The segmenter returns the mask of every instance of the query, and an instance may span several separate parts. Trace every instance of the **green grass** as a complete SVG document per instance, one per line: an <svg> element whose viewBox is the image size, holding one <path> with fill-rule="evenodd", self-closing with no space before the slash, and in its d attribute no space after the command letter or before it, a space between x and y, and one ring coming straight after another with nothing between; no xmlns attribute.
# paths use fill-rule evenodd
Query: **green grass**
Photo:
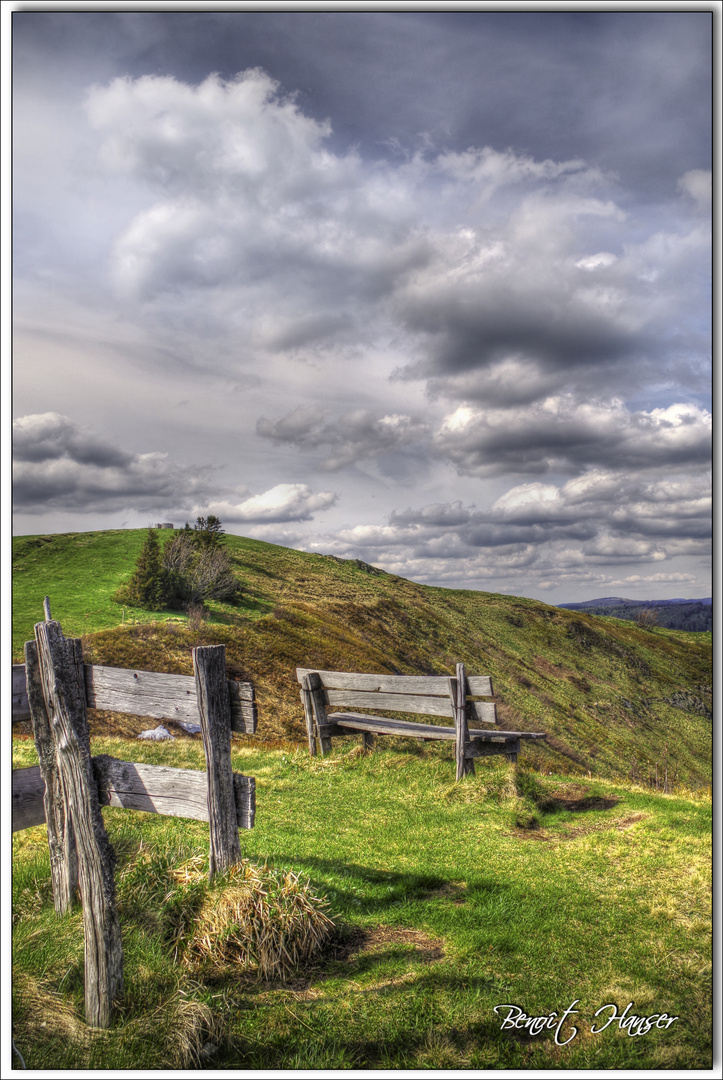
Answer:
<svg viewBox="0 0 723 1080"><path fill-rule="evenodd" d="M125 607L113 600L113 594L121 583L131 575L148 531L144 529L24 536L13 539L13 656L20 659L24 641L32 637L33 625L43 619L43 598L49 595L52 615L61 622L67 637L119 626L122 622L139 623L169 619L186 619L185 613L178 611L159 613L148 610ZM268 610L271 603L258 602L251 590L246 589L240 605L213 604L214 616L217 621L253 617ZM176 534L170 530L158 530L162 544Z"/></svg>
<svg viewBox="0 0 723 1080"><path fill-rule="evenodd" d="M477 776L455 783L451 756L440 744L387 743L368 756L347 739L327 759L310 759L303 750L262 748L252 740L234 739L233 767L257 779L257 825L240 836L245 857L299 872L329 904L336 924L336 937L321 955L286 982L262 981L231 966L208 968L177 963L170 943L174 912L184 896L167 871L209 849L205 824L108 808L103 815L119 860L116 875L124 941L125 989L111 1031L90 1033L83 1026L82 931L79 911L59 919L52 908L44 827L15 834L13 864L14 1040L30 1069L214 1068L225 1069L600 1069L707 1068L711 1063L710 873L711 801L688 794L664 795L623 781L534 772L491 759L477 763ZM187 738L157 745L95 737L92 753L190 768L204 768L201 742ZM494 1005L516 1003L530 1016L559 1015L578 998L577 1035L566 1047L556 1046L553 1032L503 1031ZM630 1000L637 1015L665 1012L680 1017L670 1028L631 1038L615 1024L597 1036L589 1033L596 1009L613 1001L621 1013ZM36 761L32 740L13 740L15 767Z"/></svg>

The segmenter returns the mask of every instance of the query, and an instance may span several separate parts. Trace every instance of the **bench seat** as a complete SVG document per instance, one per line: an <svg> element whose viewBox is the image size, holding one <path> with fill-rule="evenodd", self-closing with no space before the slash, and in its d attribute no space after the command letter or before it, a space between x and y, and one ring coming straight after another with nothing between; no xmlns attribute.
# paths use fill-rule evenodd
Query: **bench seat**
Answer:
<svg viewBox="0 0 723 1080"><path fill-rule="evenodd" d="M488 676L467 676L463 664L457 664L455 677L439 676L405 676L336 672L297 668L306 720L310 754L315 755L318 740L322 755L331 752L331 738L361 733L366 749L372 749L375 735L405 736L421 740L444 740L454 743L458 779L474 772L474 758L504 753L510 762L516 762L521 740L546 739L545 733L504 731L470 727L470 723L496 723L495 703L474 701L474 697L492 697L492 685ZM433 724L352 711L329 711L339 705L391 712L437 716L455 723Z"/></svg>
<svg viewBox="0 0 723 1080"><path fill-rule="evenodd" d="M319 724L320 734L325 734L325 728L337 727L369 732L373 734L383 734L407 736L429 740L456 740L456 728L447 726L426 724L373 716L366 714L344 713L327 713L327 724ZM543 733L511 732L492 730L469 729L470 740L497 743L523 738L528 739L543 739L547 736Z"/></svg>

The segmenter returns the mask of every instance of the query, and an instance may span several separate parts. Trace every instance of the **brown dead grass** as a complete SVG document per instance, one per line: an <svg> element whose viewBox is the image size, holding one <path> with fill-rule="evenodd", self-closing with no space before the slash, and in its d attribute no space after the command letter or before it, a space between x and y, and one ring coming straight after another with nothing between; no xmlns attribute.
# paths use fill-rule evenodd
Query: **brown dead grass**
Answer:
<svg viewBox="0 0 723 1080"><path fill-rule="evenodd" d="M334 924L327 912L327 902L312 894L310 884L291 871L278 871L244 860L230 870L221 887L210 887L194 917L191 933L186 935L183 923L176 941L183 962L191 966L202 965L214 967L236 966L245 972L255 973L258 979L285 979L314 957L333 933ZM195 858L173 871L171 875L176 882L184 884L201 880L206 874L205 860Z"/></svg>

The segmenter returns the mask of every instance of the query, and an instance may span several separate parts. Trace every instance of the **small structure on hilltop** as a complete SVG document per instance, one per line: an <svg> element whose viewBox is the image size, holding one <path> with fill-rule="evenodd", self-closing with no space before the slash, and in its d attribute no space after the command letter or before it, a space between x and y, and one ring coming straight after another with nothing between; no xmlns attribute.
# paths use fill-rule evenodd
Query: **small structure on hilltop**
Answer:
<svg viewBox="0 0 723 1080"><path fill-rule="evenodd" d="M174 529L174 523L156 523L155 526L156 529Z"/></svg>

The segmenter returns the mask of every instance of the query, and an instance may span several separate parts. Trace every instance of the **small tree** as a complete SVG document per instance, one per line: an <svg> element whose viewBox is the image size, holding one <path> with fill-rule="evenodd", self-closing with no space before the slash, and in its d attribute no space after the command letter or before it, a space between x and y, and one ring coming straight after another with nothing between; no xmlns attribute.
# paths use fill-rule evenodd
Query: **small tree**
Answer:
<svg viewBox="0 0 723 1080"><path fill-rule="evenodd" d="M635 621L637 626L642 629L652 630L659 625L659 614L657 609L643 607L638 610Z"/></svg>
<svg viewBox="0 0 723 1080"><path fill-rule="evenodd" d="M134 571L129 581L117 591L114 598L119 602L152 610L161 610L166 604L168 596L168 578L163 563L157 532L154 528L149 528Z"/></svg>
<svg viewBox="0 0 723 1080"><path fill-rule="evenodd" d="M210 515L206 518L199 516L194 527L195 538L200 547L207 548L216 547L221 543L224 532L220 519L214 515Z"/></svg>

